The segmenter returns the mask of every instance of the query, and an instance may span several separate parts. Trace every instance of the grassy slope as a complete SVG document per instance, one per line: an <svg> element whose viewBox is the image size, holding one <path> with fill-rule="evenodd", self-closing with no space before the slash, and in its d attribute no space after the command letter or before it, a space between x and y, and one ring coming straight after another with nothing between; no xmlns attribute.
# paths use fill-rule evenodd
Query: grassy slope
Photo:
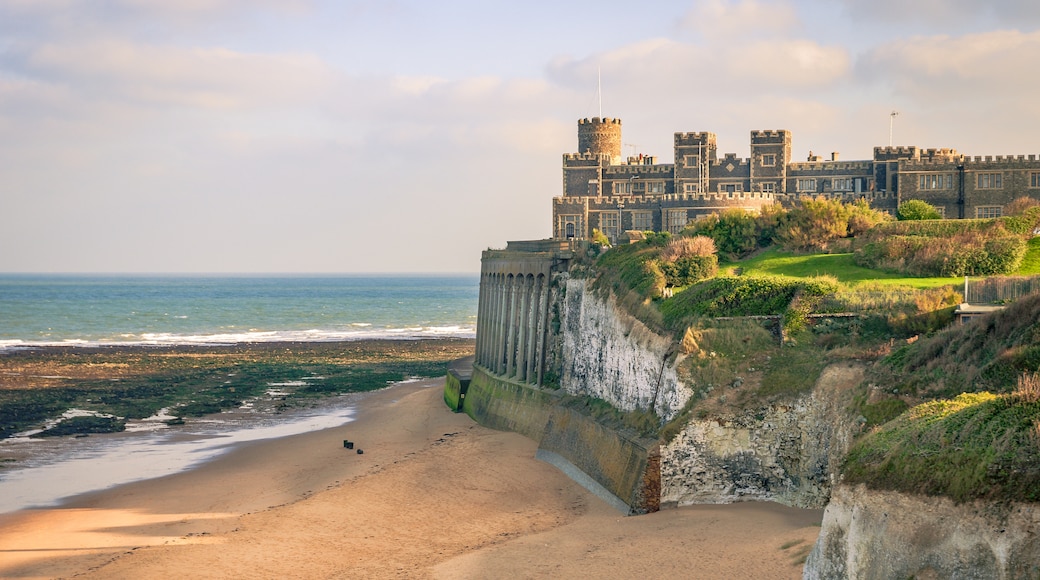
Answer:
<svg viewBox="0 0 1040 580"><path fill-rule="evenodd" d="M1033 397L984 393L966 393L949 400L933 401L917 406L856 443L846 460L844 475L847 483L863 483L876 488L950 497L957 501L977 499L1040 501L1040 401Z"/></svg>
<svg viewBox="0 0 1040 580"><path fill-rule="evenodd" d="M1022 275L1033 275L1040 274L1040 237L1036 237L1030 239L1027 243L1027 250L1017 274Z"/></svg>
<svg viewBox="0 0 1040 580"><path fill-rule="evenodd" d="M937 396L950 398L931 401L912 408L857 442L844 470L849 480L880 488L944 495L960 500L982 498L1040 501L1040 404L1009 393L1021 372L1035 372L1040 365L1040 323L1040 311L1026 303L993 318L1001 320L951 328L894 353L884 372L871 377L885 394L876 400L858 402L857 413L884 406L879 422L887 420L906 408L906 401L926 401ZM921 290L961 284L961 278L912 278L856 266L851 254L797 255L772 248L747 260L722 265L719 273L732 274L738 266L743 275L805 277L829 275L854 288L862 284L898 286ZM734 375L746 373L752 364L767 368L779 366L746 359L733 368L722 368L712 359L686 371L695 384L726 383ZM1019 275L1040 274L1040 237L1030 241ZM740 357L741 348L722 348L719 355ZM763 381L754 400L760 399L766 387L777 379ZM957 393L991 389L1005 394L976 393L963 395ZM719 350L706 335L702 346ZM827 358L822 348L810 360ZM1033 299L1040 306L1040 296Z"/></svg>
<svg viewBox="0 0 1040 580"><path fill-rule="evenodd" d="M796 254L772 248L751 258L740 262L725 264L722 268L731 268L740 267L743 275L782 275L796 277L806 277L824 275L830 275L842 282L852 285L864 282L920 288L934 288L962 282L960 278L919 278L903 276L862 267L854 263L852 254Z"/></svg>

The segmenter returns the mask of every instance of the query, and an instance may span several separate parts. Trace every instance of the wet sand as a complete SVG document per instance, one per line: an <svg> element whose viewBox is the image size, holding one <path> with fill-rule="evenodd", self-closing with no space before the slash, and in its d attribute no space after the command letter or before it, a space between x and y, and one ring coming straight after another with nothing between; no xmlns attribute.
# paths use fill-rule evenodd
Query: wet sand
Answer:
<svg viewBox="0 0 1040 580"><path fill-rule="evenodd" d="M358 407L357 420L342 427L247 444L187 472L123 486L75 498L61 508L28 510L0 516L0 578L138 578L172 574L195 578L557 578L580 577L801 578L801 559L818 534L823 512L756 503L679 508L639 517L624 517L547 464L534 459L536 444L521 436L480 427L465 415L451 413L441 401L443 380L403 384L365 396ZM353 440L364 454L343 448L343 439Z"/></svg>

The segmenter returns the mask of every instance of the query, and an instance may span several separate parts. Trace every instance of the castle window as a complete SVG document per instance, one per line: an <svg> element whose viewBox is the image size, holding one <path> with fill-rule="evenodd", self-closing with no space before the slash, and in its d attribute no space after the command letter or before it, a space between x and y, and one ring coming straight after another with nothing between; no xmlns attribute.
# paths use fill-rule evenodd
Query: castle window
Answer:
<svg viewBox="0 0 1040 580"><path fill-rule="evenodd" d="M683 158L684 165L689 168L692 167L697 167L699 164L699 155L685 155Z"/></svg>
<svg viewBox="0 0 1040 580"><path fill-rule="evenodd" d="M1031 172L1029 180L1030 185L1028 186L1031 188L1040 188L1040 172Z"/></svg>
<svg viewBox="0 0 1040 580"><path fill-rule="evenodd" d="M632 229L640 231L648 231L653 230L653 216L652 212L646 211L632 211Z"/></svg>
<svg viewBox="0 0 1040 580"><path fill-rule="evenodd" d="M761 186L761 191L764 193L775 193L775 183L762 183Z"/></svg>
<svg viewBox="0 0 1040 580"><path fill-rule="evenodd" d="M815 178L800 178L796 180L796 191L801 192L817 192L817 183Z"/></svg>
<svg viewBox="0 0 1040 580"><path fill-rule="evenodd" d="M667 210L665 214L666 222L665 229L671 233L676 234L680 233L682 230L688 223L688 212L684 209L678 210Z"/></svg>
<svg viewBox="0 0 1040 580"><path fill-rule="evenodd" d="M943 206L934 206L940 215L942 219L946 218L945 212L947 207Z"/></svg>
<svg viewBox="0 0 1040 580"><path fill-rule="evenodd" d="M1002 206L976 206L976 218L994 218L1002 216Z"/></svg>
<svg viewBox="0 0 1040 580"><path fill-rule="evenodd" d="M627 180L625 181L618 181L613 183L613 190L614 194L632 194L632 180Z"/></svg>
<svg viewBox="0 0 1040 580"><path fill-rule="evenodd" d="M919 177L919 189L926 189L930 190L943 189L952 189L953 185L953 174L921 174Z"/></svg>
<svg viewBox="0 0 1040 580"><path fill-rule="evenodd" d="M837 178L832 180L832 190L837 191L852 191L854 188L854 178Z"/></svg>
<svg viewBox="0 0 1040 580"><path fill-rule="evenodd" d="M600 213L600 230L612 241L616 240L620 231L619 226L619 217L620 211L608 211Z"/></svg>
<svg viewBox="0 0 1040 580"><path fill-rule="evenodd" d="M582 238L584 237L581 219L581 216L577 215L560 215L560 227L559 236L565 238Z"/></svg>
<svg viewBox="0 0 1040 580"><path fill-rule="evenodd" d="M684 183L684 193L689 194L695 194L699 193L699 184L695 183Z"/></svg>
<svg viewBox="0 0 1040 580"><path fill-rule="evenodd" d="M665 183L662 181L647 181L646 184L646 192L650 194L660 194L664 193L665 189Z"/></svg>
<svg viewBox="0 0 1040 580"><path fill-rule="evenodd" d="M763 154L761 158L761 164L764 166L776 166L776 154Z"/></svg>
<svg viewBox="0 0 1040 580"><path fill-rule="evenodd" d="M977 176L977 187L980 189L998 189L1002 188L1002 173L979 173Z"/></svg>

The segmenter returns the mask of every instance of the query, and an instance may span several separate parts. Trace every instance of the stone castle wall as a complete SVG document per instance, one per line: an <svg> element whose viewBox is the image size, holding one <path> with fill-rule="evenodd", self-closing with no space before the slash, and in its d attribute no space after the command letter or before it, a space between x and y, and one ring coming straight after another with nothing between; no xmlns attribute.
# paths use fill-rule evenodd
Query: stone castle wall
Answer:
<svg viewBox="0 0 1040 580"><path fill-rule="evenodd" d="M841 161L836 151L826 161L811 153L808 161L796 162L791 155L792 134L787 130L752 131L750 137L751 157L744 159L730 153L719 156L714 132L674 133L673 164L657 164L654 157L640 156L621 162L621 120L595 118L578 121L579 154L564 155L562 195L553 199L553 237L589 238L595 228L616 242L627 229L679 232L688 220L734 207L756 212L764 205L778 202L788 205L803 196L825 196L846 201L865 200L874 208L894 214L900 202L917 198L937 206L946 218L995 217L1010 201L1023 196L1040 199L1040 161L1036 155L967 157L952 149L922 149L915 146L875 147L872 160ZM941 187L929 174L942 174Z"/></svg>

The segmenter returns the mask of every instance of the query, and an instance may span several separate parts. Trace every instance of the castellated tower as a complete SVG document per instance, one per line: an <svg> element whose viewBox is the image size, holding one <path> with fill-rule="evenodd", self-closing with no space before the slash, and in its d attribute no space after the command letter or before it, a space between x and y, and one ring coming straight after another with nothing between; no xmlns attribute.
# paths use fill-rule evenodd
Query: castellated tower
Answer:
<svg viewBox="0 0 1040 580"><path fill-rule="evenodd" d="M605 154L610 156L610 165L620 165L622 158L621 120L614 118L603 118L595 117L591 119L586 118L578 121L578 153L591 153L595 155Z"/></svg>
<svg viewBox="0 0 1040 580"><path fill-rule="evenodd" d="M786 130L751 131L751 169L750 173L751 181L751 191L773 193L786 193L787 173L787 165L793 162L792 155L792 137L790 132Z"/></svg>

